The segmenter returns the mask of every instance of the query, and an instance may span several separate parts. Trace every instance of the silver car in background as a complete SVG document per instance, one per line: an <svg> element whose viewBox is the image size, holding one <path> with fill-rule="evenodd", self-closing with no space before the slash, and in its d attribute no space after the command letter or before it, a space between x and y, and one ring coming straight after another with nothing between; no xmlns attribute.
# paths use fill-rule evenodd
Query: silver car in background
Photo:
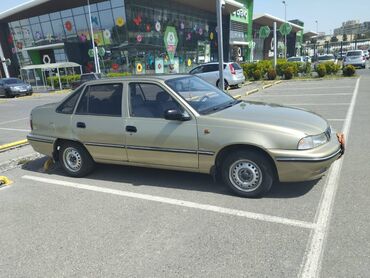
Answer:
<svg viewBox="0 0 370 278"><path fill-rule="evenodd" d="M220 81L219 76L219 63L208 63L200 65L191 70L189 73L197 76L211 84L218 87ZM233 62L224 63L224 70L225 90L230 86L236 86L245 82L245 77L242 69L237 63Z"/></svg>
<svg viewBox="0 0 370 278"><path fill-rule="evenodd" d="M353 51L348 51L344 60L344 66L351 65L352 65L356 67L366 68L366 58L362 50L351 50Z"/></svg>

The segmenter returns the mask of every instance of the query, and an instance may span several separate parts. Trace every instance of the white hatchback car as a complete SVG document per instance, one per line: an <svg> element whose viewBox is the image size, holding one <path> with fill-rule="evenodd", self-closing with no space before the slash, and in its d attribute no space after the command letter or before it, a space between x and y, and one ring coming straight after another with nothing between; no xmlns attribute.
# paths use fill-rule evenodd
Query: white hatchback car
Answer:
<svg viewBox="0 0 370 278"><path fill-rule="evenodd" d="M197 76L201 78L209 83L218 87L220 81L219 76L219 63L208 63L200 65L191 70L189 73ZM224 63L224 72L225 90L230 86L236 86L245 82L245 77L242 69L237 63L233 62Z"/></svg>
<svg viewBox="0 0 370 278"><path fill-rule="evenodd" d="M344 60L344 66L348 65L352 65L356 67L366 68L366 58L362 50L350 50L352 51L348 51Z"/></svg>

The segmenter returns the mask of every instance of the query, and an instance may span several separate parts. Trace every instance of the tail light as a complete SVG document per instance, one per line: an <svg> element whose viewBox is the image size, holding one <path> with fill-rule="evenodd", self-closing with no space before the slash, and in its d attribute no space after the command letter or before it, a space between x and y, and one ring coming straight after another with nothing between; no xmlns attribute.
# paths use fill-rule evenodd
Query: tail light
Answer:
<svg viewBox="0 0 370 278"><path fill-rule="evenodd" d="M236 72L232 64L229 64L229 69L230 67L231 74L235 75L236 73Z"/></svg>
<svg viewBox="0 0 370 278"><path fill-rule="evenodd" d="M30 118L30 125L32 131L33 129L33 125L32 118Z"/></svg>

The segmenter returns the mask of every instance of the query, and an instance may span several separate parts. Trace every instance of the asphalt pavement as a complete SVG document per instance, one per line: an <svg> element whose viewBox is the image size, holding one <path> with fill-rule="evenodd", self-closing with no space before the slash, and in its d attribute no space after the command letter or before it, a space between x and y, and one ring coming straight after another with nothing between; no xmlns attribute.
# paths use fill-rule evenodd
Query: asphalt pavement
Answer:
<svg viewBox="0 0 370 278"><path fill-rule="evenodd" d="M361 78L349 78L334 80L285 82L245 98L246 100L285 104L311 110L325 117L334 128L347 133L348 145L344 158L336 162L326 176L319 181L302 183L277 183L266 197L257 199L248 199L237 197L221 184L216 183L207 175L131 167L101 165L88 177L77 179L66 177L58 165L47 171L43 170L44 157L34 159L21 166L0 174L8 177L15 183L0 189L0 277L7 277L364 277L368 277L370 251L369 182L369 140L370 98L368 91L370 84L370 70L360 71ZM18 112L17 116L20 120L28 111ZM34 104L28 103L29 111ZM12 120L8 117L0 122ZM28 128L18 123L20 128Z"/></svg>

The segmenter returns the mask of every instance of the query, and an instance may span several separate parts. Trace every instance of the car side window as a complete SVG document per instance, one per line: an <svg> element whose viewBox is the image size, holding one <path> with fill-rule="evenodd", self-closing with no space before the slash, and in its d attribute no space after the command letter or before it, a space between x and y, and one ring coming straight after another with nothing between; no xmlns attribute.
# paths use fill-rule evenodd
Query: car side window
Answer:
<svg viewBox="0 0 370 278"><path fill-rule="evenodd" d="M77 107L76 114L83 114L103 116L117 116L117 117L122 115L122 84L103 84L101 85L91 85L87 87Z"/></svg>
<svg viewBox="0 0 370 278"><path fill-rule="evenodd" d="M129 85L130 95L130 116L133 117L158 118L164 118L165 111L172 109L183 111L182 107L181 107L173 97L161 87L155 84L147 83L130 83Z"/></svg>
<svg viewBox="0 0 370 278"><path fill-rule="evenodd" d="M201 66L197 67L190 71L190 74L194 74L203 73L204 71L204 66Z"/></svg>
<svg viewBox="0 0 370 278"><path fill-rule="evenodd" d="M81 94L84 89L84 86L76 91L66 100L57 108L56 112L64 114L72 114L74 110L76 104Z"/></svg>
<svg viewBox="0 0 370 278"><path fill-rule="evenodd" d="M207 71L212 72L220 70L219 69L219 68L218 64L211 64L213 65L209 65L209 70Z"/></svg>

